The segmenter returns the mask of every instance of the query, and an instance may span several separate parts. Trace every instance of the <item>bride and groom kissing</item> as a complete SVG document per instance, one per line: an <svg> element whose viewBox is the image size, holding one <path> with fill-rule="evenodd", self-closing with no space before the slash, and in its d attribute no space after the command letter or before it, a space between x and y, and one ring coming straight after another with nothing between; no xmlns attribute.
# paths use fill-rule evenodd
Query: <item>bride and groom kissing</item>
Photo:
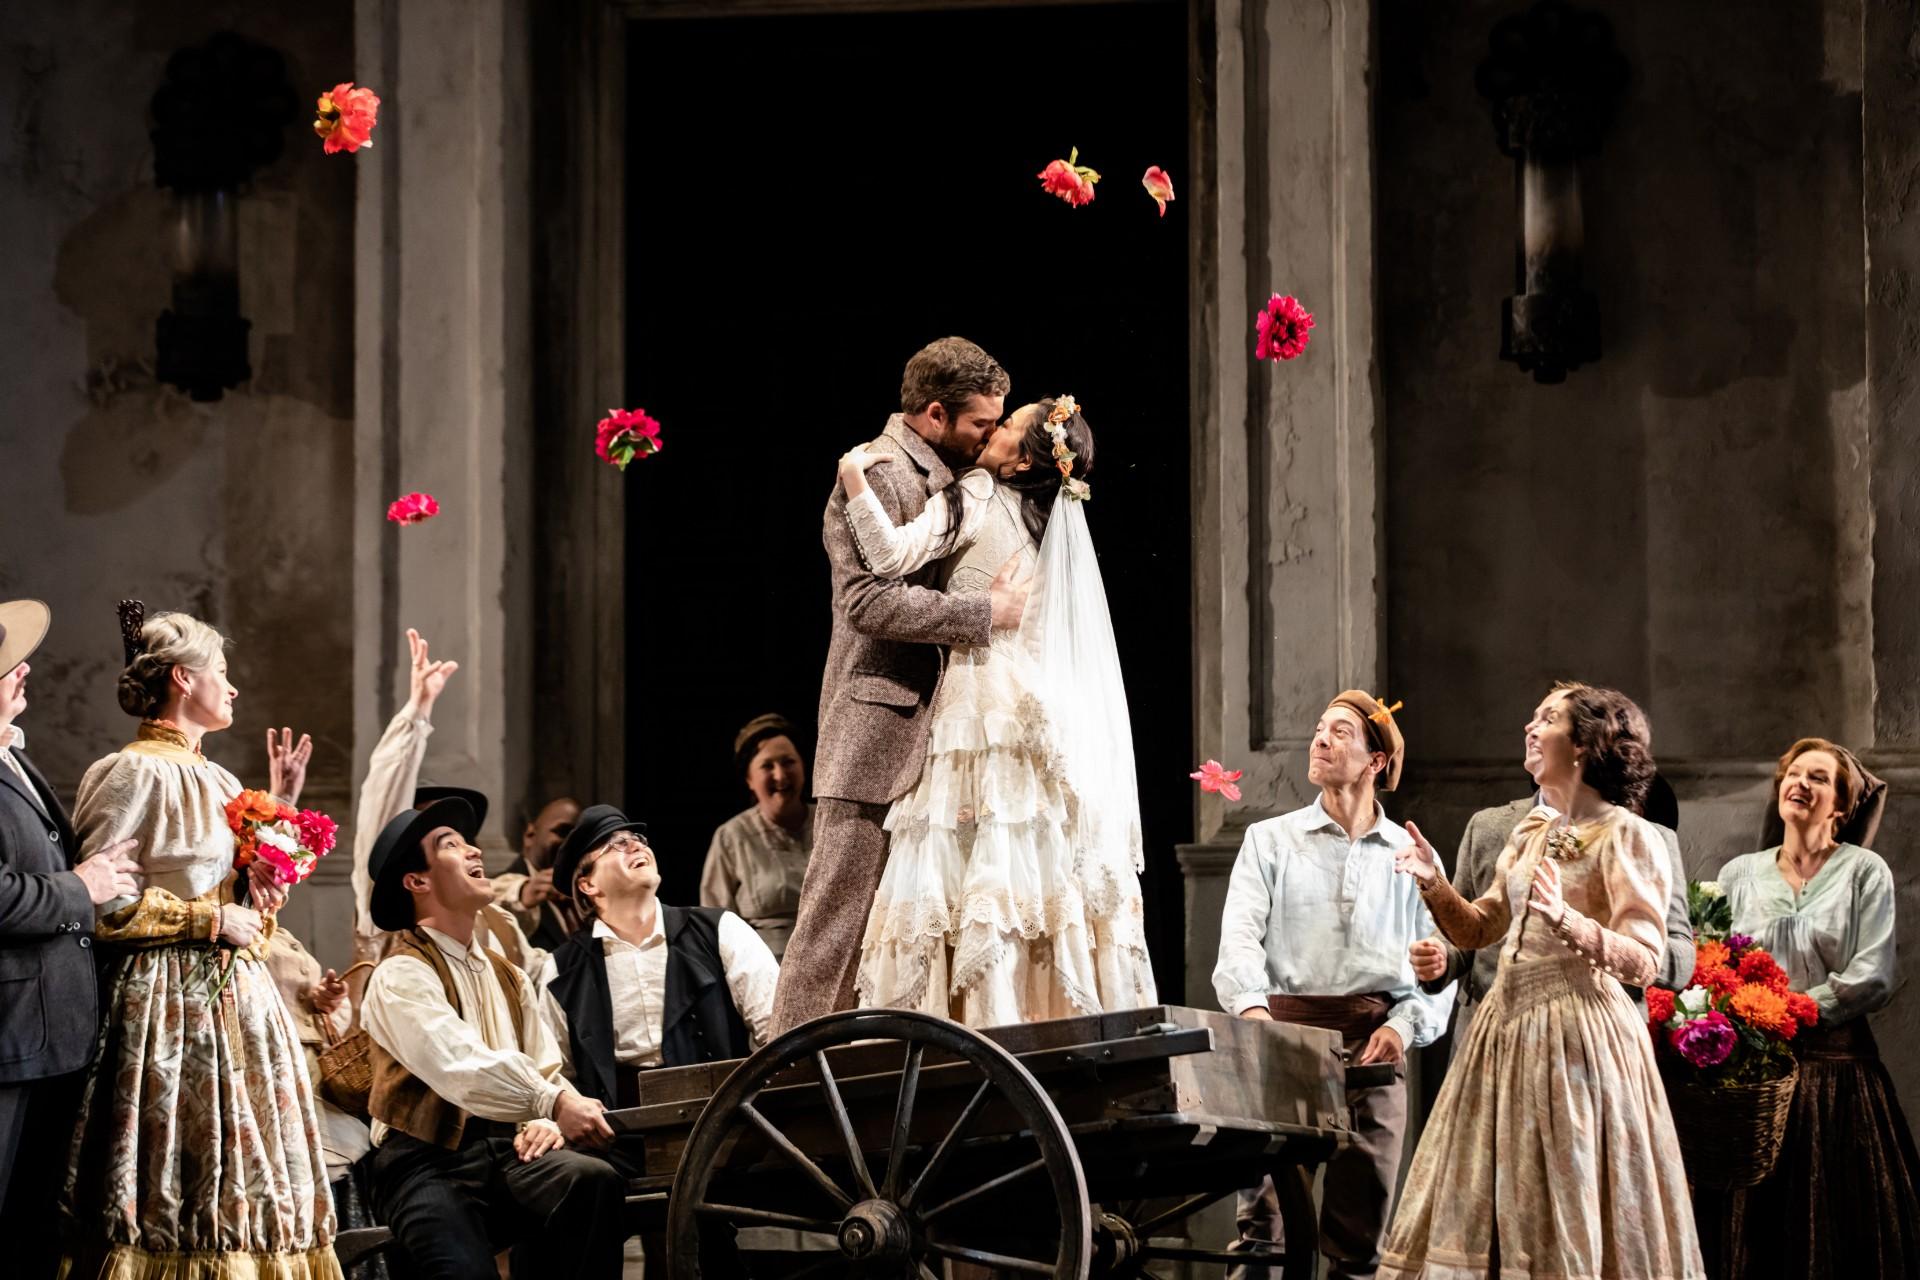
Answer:
<svg viewBox="0 0 1920 1280"><path fill-rule="evenodd" d="M855 1005L914 1008L982 1027L1155 1004L1141 912L1141 845L1130 727L1106 601L1083 510L1094 436L1073 398L1057 395L1004 412L1011 379L977 344L953 336L928 344L906 364L900 408L879 436L844 456L822 528L832 581L832 634L822 688L816 761L814 846L775 1001L773 1032Z"/></svg>

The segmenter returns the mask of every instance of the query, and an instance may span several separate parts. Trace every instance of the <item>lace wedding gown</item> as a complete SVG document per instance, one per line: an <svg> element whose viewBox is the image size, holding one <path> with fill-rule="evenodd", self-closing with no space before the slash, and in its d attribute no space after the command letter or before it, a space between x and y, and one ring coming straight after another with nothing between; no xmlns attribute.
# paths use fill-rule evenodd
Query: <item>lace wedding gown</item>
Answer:
<svg viewBox="0 0 1920 1280"><path fill-rule="evenodd" d="M857 980L862 1005L918 1009L982 1027L1152 1005L1156 999L1143 930L1138 819L1117 840L1098 830L1099 814L1081 812L1057 745L1027 632L996 631L988 645L954 647L934 701L927 758L917 785L894 804L886 823L891 839L888 861L868 921ZM1017 497L970 474L963 501L984 503L977 534L952 563L949 592L985 591L1010 556L1021 555L1023 574L1033 571L1037 548L1025 529Z"/></svg>

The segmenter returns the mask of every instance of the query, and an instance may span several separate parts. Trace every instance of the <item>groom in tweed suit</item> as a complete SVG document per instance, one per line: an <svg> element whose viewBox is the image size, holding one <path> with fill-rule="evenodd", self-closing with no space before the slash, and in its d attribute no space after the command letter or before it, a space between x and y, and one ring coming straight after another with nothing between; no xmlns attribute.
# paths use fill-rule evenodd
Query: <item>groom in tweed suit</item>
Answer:
<svg viewBox="0 0 1920 1280"><path fill-rule="evenodd" d="M890 803L918 781L927 749L931 703L944 671L946 646L988 644L992 630L1018 626L1027 587L1012 580L1016 556L985 593L947 595L935 586L943 577L938 561L898 580L875 577L862 562L848 522L845 493L836 485L826 508L823 538L831 569L833 624L821 698L814 778L814 837L796 922L784 955L772 1019L772 1035L824 1014L853 1007L862 936L888 853L884 820ZM868 483L896 525L911 520L979 454L1000 421L1011 380L985 350L962 338L943 338L914 354L902 379L902 410L865 449L895 460L868 472Z"/></svg>

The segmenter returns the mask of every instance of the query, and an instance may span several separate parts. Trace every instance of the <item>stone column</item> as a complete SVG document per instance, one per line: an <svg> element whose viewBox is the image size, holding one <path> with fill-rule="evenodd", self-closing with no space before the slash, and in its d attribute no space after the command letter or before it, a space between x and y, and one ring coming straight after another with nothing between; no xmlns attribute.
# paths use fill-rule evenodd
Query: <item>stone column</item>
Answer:
<svg viewBox="0 0 1920 1280"><path fill-rule="evenodd" d="M1224 882L1247 821L1297 808L1311 796L1304 760L1311 727L1330 694L1349 686L1379 686L1382 619L1370 77L1374 57L1370 0L1219 0L1197 34L1196 183L1208 192L1193 275L1198 324L1194 357L1195 668L1196 754L1245 770L1243 804L1230 810L1214 795L1200 798L1196 844L1180 849L1188 907L1186 1000L1208 1008ZM1317 318L1307 353L1296 361L1258 366L1253 360L1254 314L1275 292L1296 296Z"/></svg>
<svg viewBox="0 0 1920 1280"><path fill-rule="evenodd" d="M493 866L505 858L507 829L528 772L523 728L529 723L528 576L531 537L529 296L528 16L519 0L359 0L356 11L357 76L384 97L373 148L345 161L358 164L356 335L354 760L356 786L383 726L407 695L405 627L416 627L433 642L434 656L457 659L462 667L439 702L423 778L479 788L493 803L483 840ZM438 518L407 529L383 521L385 503L415 489L432 492L442 507Z"/></svg>

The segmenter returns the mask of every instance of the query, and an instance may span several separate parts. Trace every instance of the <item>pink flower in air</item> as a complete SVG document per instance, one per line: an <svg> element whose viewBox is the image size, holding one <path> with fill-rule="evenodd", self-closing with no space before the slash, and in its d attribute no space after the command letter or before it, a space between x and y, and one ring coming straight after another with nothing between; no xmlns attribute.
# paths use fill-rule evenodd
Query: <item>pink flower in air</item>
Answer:
<svg viewBox="0 0 1920 1280"><path fill-rule="evenodd" d="M1303 309L1294 297L1275 294L1256 318L1257 336L1256 359L1291 360L1301 355L1309 340L1308 333L1315 325L1314 316Z"/></svg>
<svg viewBox="0 0 1920 1280"><path fill-rule="evenodd" d="M637 457L649 456L661 451L660 424L642 409L632 410L610 409L607 417L598 422L596 436L596 453L604 461L622 471Z"/></svg>
<svg viewBox="0 0 1920 1280"><path fill-rule="evenodd" d="M387 513L387 520L404 525L417 524L439 514L439 504L432 495L416 491L390 503Z"/></svg>
<svg viewBox="0 0 1920 1280"><path fill-rule="evenodd" d="M1089 167L1078 165L1076 147L1071 149L1069 159L1063 160L1057 159L1051 162L1037 175L1044 191L1065 200L1071 207L1078 207L1091 203L1095 196L1094 186L1100 179L1100 174Z"/></svg>
<svg viewBox="0 0 1920 1280"><path fill-rule="evenodd" d="M343 150L351 154L363 146L371 146L370 133L376 124L380 98L371 90L363 87L357 88L350 82L342 82L318 98L314 131L324 142L323 151L329 155Z"/></svg>
<svg viewBox="0 0 1920 1280"><path fill-rule="evenodd" d="M1158 206L1160 216L1164 217L1167 203L1175 199L1171 177L1158 165L1148 167L1142 179L1142 185Z"/></svg>
<svg viewBox="0 0 1920 1280"><path fill-rule="evenodd" d="M1227 770L1217 761L1210 759L1197 771L1190 774L1191 778L1199 782L1201 791L1217 793L1229 802L1239 802L1242 797L1241 789L1236 784L1243 776L1243 770Z"/></svg>

